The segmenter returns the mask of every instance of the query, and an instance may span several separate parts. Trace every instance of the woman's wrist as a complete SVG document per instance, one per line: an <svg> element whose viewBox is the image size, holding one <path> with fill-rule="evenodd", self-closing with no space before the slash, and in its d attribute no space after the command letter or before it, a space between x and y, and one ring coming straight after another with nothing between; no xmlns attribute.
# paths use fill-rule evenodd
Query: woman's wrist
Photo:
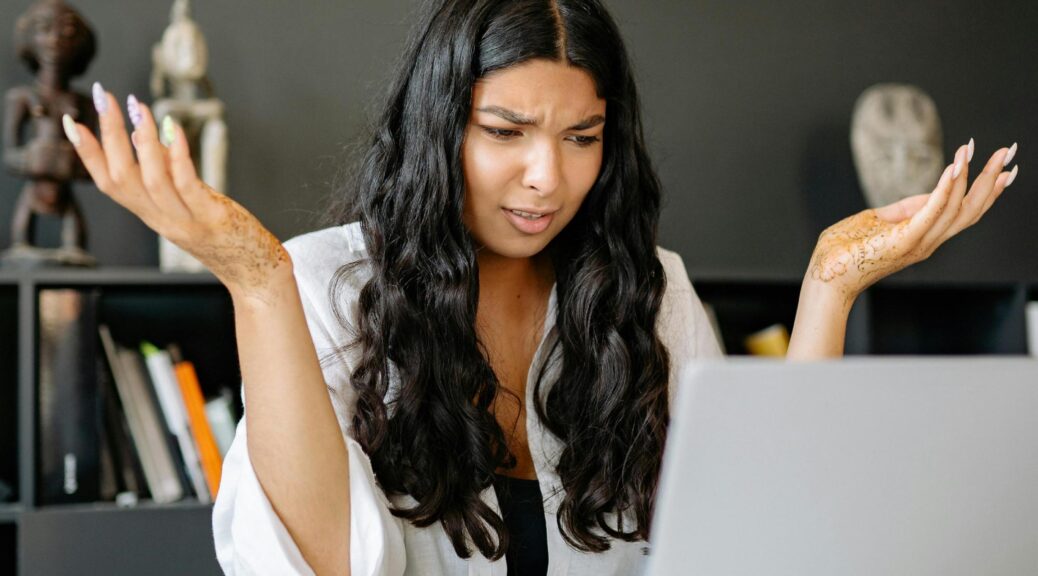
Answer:
<svg viewBox="0 0 1038 576"><path fill-rule="evenodd" d="M261 282L251 284L247 286L235 284L226 284L236 310L249 309L269 309L277 306L279 302L284 302L286 297L298 297L297 293L298 289L291 260L286 263L281 264L264 276Z"/></svg>
<svg viewBox="0 0 1038 576"><path fill-rule="evenodd" d="M847 294L842 287L814 278L809 272L802 283L798 306L787 357L791 360L813 360L842 357L848 317L856 296Z"/></svg>

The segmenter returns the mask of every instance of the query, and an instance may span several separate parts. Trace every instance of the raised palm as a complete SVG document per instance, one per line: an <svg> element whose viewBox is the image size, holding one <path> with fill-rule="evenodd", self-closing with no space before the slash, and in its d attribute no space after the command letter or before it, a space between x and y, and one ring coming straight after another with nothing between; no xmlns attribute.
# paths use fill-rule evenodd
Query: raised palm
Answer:
<svg viewBox="0 0 1038 576"><path fill-rule="evenodd" d="M66 132L99 189L138 217L152 229L194 255L229 288L232 296L264 300L266 289L276 274L291 275L291 264L288 254L277 238L241 205L206 185L197 175L183 130L168 119L163 123L164 142L160 143L158 130L149 108L131 97L128 107L135 129L131 138L127 135L122 114L114 97L96 84L94 91L94 100L99 114L101 142L86 127L75 123L66 116L63 120Z"/></svg>
<svg viewBox="0 0 1038 576"><path fill-rule="evenodd" d="M978 221L985 214L1002 192L1016 178L1017 166L1011 171L1004 171L1016 151L1016 146L998 149L991 157L967 193L968 165L972 155L973 142L959 148L952 165L946 168L933 192L908 198L881 208L862 211L830 226L820 236L810 262L808 273L810 278L836 288L850 301L875 282L912 264L926 259L944 242Z"/></svg>

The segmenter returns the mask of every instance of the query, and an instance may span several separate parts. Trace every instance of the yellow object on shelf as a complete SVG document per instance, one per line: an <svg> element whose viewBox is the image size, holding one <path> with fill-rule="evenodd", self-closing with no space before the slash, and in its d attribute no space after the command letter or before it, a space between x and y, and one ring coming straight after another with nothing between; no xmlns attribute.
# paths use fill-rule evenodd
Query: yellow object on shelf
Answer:
<svg viewBox="0 0 1038 576"><path fill-rule="evenodd" d="M750 354L759 356L780 357L785 357L788 349L790 338L789 332L785 326L781 324L774 324L747 337L744 341L746 347Z"/></svg>

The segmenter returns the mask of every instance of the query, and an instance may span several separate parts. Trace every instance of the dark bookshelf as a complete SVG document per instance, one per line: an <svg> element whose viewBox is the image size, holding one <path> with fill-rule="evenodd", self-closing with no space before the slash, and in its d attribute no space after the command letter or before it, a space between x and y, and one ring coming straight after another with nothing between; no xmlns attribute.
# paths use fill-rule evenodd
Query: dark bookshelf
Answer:
<svg viewBox="0 0 1038 576"><path fill-rule="evenodd" d="M17 524L5 521L3 515L0 515L0 573L5 574L18 574L18 543Z"/></svg>
<svg viewBox="0 0 1038 576"><path fill-rule="evenodd" d="M212 543L211 506L192 497L170 504L156 504L146 497L133 506L121 507L112 502L42 505L38 497L39 468L39 295L45 290L68 288L97 291L97 320L108 325L116 342L134 346L146 339L159 347L176 342L186 358L194 364L205 396L211 397L228 388L234 396L234 408L240 410L240 372L238 367L232 302L224 287L210 274L163 273L153 268L109 268L89 270L0 271L0 479L12 475L15 493L11 502L0 502L0 574L40 575L81 573L220 574Z"/></svg>
<svg viewBox="0 0 1038 576"><path fill-rule="evenodd" d="M143 504L123 509L108 503L54 506L27 511L21 518L20 561L25 574L146 574L153 576L192 574L220 574L213 548L211 522L212 506L186 501L165 505Z"/></svg>
<svg viewBox="0 0 1038 576"><path fill-rule="evenodd" d="M18 518L21 513L22 509L21 505L17 503L9 503L0 505L0 524L12 524L16 523Z"/></svg>
<svg viewBox="0 0 1038 576"><path fill-rule="evenodd" d="M195 365L207 397L229 387L235 395L235 408L240 410L239 383L232 305L226 290L209 274L164 274L152 269L104 269L79 271L0 272L0 420L0 470L14 477L15 500L0 504L0 574L131 573L219 573L212 544L211 519L212 506L190 499L162 506L145 499L130 508L107 502L40 506L35 491L37 479L38 300L41 290L60 288L98 289L98 319L109 326L116 341L131 345L146 339L159 346L175 342ZM1038 282L975 282L895 276L872 287L858 299L849 317L845 350L849 354L894 355L1026 355L1026 302L1038 300ZM799 297L801 278L707 273L692 269L689 274L700 298L714 309L728 354L745 354L742 341L748 335L776 323L792 328Z"/></svg>
<svg viewBox="0 0 1038 576"><path fill-rule="evenodd" d="M871 287L857 299L848 319L845 353L849 355L1027 355L1027 329L1025 312L1026 302L1038 300L1038 282L985 282L903 277L894 276ZM775 324L781 324L792 330L802 278L727 276L690 270L693 284L701 300L713 308L727 353L733 355L747 354L743 341L748 335Z"/></svg>
<svg viewBox="0 0 1038 576"><path fill-rule="evenodd" d="M775 324L782 324L791 330L795 317L800 287L799 282L775 279L757 281L747 278L724 279L712 278L694 281L694 287L701 300L712 307L718 322L725 351L729 354L745 354L744 339L751 334Z"/></svg>
<svg viewBox="0 0 1038 576"><path fill-rule="evenodd" d="M18 352L18 285L12 282L0 284L0 507L19 500L18 485ZM4 518L0 511L0 522Z"/></svg>
<svg viewBox="0 0 1038 576"><path fill-rule="evenodd" d="M979 286L879 286L869 292L869 302L871 334L870 353L878 355L965 355L974 354L1023 355L1027 353L1024 309L1025 301L1023 285L1006 284Z"/></svg>

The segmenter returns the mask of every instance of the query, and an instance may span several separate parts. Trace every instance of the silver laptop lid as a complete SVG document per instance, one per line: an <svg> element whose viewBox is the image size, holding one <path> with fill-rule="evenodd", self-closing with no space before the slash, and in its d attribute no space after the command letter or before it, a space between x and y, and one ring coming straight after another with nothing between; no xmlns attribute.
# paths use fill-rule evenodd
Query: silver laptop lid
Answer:
<svg viewBox="0 0 1038 576"><path fill-rule="evenodd" d="M964 359L874 358L807 364L746 360L696 366L683 375L672 419L653 531L649 574L760 575L1038 575L1038 361L1006 358Z"/></svg>

